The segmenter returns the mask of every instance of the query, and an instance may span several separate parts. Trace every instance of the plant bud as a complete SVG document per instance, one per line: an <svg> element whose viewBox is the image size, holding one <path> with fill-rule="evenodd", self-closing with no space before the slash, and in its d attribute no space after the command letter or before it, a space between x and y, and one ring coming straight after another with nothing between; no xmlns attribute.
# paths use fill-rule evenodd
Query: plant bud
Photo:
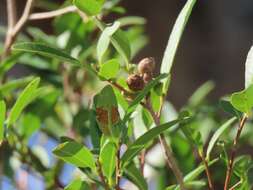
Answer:
<svg viewBox="0 0 253 190"><path fill-rule="evenodd" d="M152 73L155 67L155 61L153 57L149 57L142 59L138 64L138 72L143 75L145 73Z"/></svg>
<svg viewBox="0 0 253 190"><path fill-rule="evenodd" d="M152 79L152 73L144 73L143 75L143 79L145 83L147 83L151 81Z"/></svg>
<svg viewBox="0 0 253 190"><path fill-rule="evenodd" d="M130 75L129 76L127 79L127 81L126 81L129 88L130 89L134 91L139 91L143 89L145 84L143 79L140 75L134 74Z"/></svg>

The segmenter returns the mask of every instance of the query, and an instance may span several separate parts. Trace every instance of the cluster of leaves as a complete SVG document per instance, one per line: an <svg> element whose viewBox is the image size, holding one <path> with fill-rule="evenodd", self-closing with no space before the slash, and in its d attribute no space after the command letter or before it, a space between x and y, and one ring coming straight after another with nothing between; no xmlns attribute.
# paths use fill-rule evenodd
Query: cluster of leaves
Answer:
<svg viewBox="0 0 253 190"><path fill-rule="evenodd" d="M253 49L249 54L246 62L245 87L243 91L232 94L231 98L225 98L221 100L219 105L209 104L206 100L207 95L213 90L214 84L209 81L202 85L189 99L186 105L177 113L165 99L171 80L170 73L180 40L196 0L188 0L178 17L171 33L161 66L160 74L149 82L142 91L132 91L126 84L126 78L136 70L136 65L131 61L141 48L146 45L147 40L143 32L144 19L139 17L123 17L110 24L104 23L101 18L111 12L123 13L124 9L118 6L118 0L74 0L72 4L78 8L77 12L67 13L53 20L53 25L57 34L51 37L37 28L29 27L25 30L29 35L19 35L18 42L12 46L12 54L1 61L0 68L1 85L0 90L0 121L1 163L4 175L15 181L14 171L22 166L30 173L37 174L43 177L46 189L52 189L63 188L67 190L100 189L121 189L131 183L142 190L148 189L149 185L155 185L157 189L164 189L169 190L182 188L175 179L170 169L165 166L164 158L159 161L158 157L161 152L157 139L164 137L165 143L169 143L183 173L187 173L183 178L183 182L186 189L206 189L210 181L203 173L210 167L214 168L211 172L215 187L224 182L223 177L230 158L228 154L228 147L232 141L236 127L228 132L228 128L243 118L250 118L253 105L253 87L252 83L253 55ZM250 189L252 184L250 176L252 161L249 156L244 155L237 158L234 163L231 182L238 184L237 189ZM49 141L57 142L57 146L52 150L54 158L51 164L45 149L38 145L32 145L36 135ZM61 182L60 177L66 164L75 165L75 175L70 183L66 185ZM32 75L16 79L7 73L17 64L22 65ZM245 143L252 145L248 137L253 131L249 130L243 135ZM220 106L227 114L224 122L224 114L220 114ZM201 160L194 159L197 154ZM68 1L63 6L70 5Z"/></svg>

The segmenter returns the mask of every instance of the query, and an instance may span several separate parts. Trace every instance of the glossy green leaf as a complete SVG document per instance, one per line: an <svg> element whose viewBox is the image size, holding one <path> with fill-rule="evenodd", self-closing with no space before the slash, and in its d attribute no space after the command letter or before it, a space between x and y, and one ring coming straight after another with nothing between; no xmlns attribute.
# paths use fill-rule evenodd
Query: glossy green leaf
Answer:
<svg viewBox="0 0 253 190"><path fill-rule="evenodd" d="M248 88L252 83L253 85L253 46L252 46L248 54L247 59L245 65L245 89Z"/></svg>
<svg viewBox="0 0 253 190"><path fill-rule="evenodd" d="M36 53L44 56L58 59L72 64L76 66L81 66L80 62L76 59L72 57L66 53L61 50L44 44L29 42L26 42L22 43L18 43L13 45L12 48L13 50L18 51L33 53Z"/></svg>
<svg viewBox="0 0 253 190"><path fill-rule="evenodd" d="M143 190L147 190L148 188L148 186L146 180L143 175L142 175L140 171L134 164L135 163L130 163L125 169L125 173L130 180L138 187L139 187L139 189Z"/></svg>
<svg viewBox="0 0 253 190"><path fill-rule="evenodd" d="M103 61L103 57L105 53L109 46L111 36L118 30L120 26L120 22L116 22L118 21L114 22L111 26L106 27L103 31L98 41L97 48L97 54L99 62L102 63Z"/></svg>
<svg viewBox="0 0 253 190"><path fill-rule="evenodd" d="M116 164L116 154L117 150L115 145L114 143L109 141L102 146L99 159L102 166L102 170L104 175L106 176L109 181L111 181L111 178L114 172Z"/></svg>
<svg viewBox="0 0 253 190"><path fill-rule="evenodd" d="M234 123L237 119L238 118L234 117L230 119L226 122L217 130L216 130L208 144L208 146L206 156L207 160L209 160L210 156L210 154L215 144L220 136L224 133L226 129Z"/></svg>
<svg viewBox="0 0 253 190"><path fill-rule="evenodd" d="M151 129L138 138L134 143L129 146L127 150L123 155L121 159L121 164L124 168L141 150L142 150L147 147L150 142L159 135L169 128L175 125L176 124L187 121L189 119L187 116L186 118L178 119L158 126Z"/></svg>
<svg viewBox="0 0 253 190"><path fill-rule="evenodd" d="M2 99L0 102L0 145L2 141L4 136L4 124L6 112L6 106L4 101Z"/></svg>
<svg viewBox="0 0 253 190"><path fill-rule="evenodd" d="M253 106L253 84L246 89L239 92L233 93L231 97L231 103L234 107L235 108L240 111L247 114L250 112Z"/></svg>
<svg viewBox="0 0 253 190"><path fill-rule="evenodd" d="M65 190L88 190L89 188L89 187L85 182L80 179L76 179L74 180L68 185L63 189Z"/></svg>
<svg viewBox="0 0 253 190"><path fill-rule="evenodd" d="M163 56L162 64L160 69L160 73L169 73L171 72L171 68L173 64L174 60L177 50L180 40L186 25L188 21L189 17L196 2L196 0L188 0L179 15L173 28L170 36L168 42L166 49L164 53L164 58ZM164 94L167 93L168 86L169 82L169 79L168 78L163 80L163 84L164 84L163 88L163 92Z"/></svg>
<svg viewBox="0 0 253 190"><path fill-rule="evenodd" d="M9 115L8 122L7 126L9 126L15 123L19 116L23 110L31 101L31 99L33 99L40 81L40 78L36 78L27 85L27 86L22 92L19 96L11 110L10 114Z"/></svg>
<svg viewBox="0 0 253 190"><path fill-rule="evenodd" d="M88 149L84 146L83 145L73 141L69 141L58 145L53 151L54 154L59 158L67 162L76 166L76 167L80 167L83 168L88 167L92 169L95 169L95 162L92 154L89 149Z"/></svg>
<svg viewBox="0 0 253 190"><path fill-rule="evenodd" d="M25 87L29 82L31 82L34 77L30 76L28 77L27 77L19 79L14 79L7 82L0 86L0 94L2 95L6 95L10 93L12 93L12 91L17 90L19 88Z"/></svg>
<svg viewBox="0 0 253 190"><path fill-rule="evenodd" d="M79 9L85 13L90 16L96 15L100 13L102 9L104 2L104 0L73 0L74 5Z"/></svg>
<svg viewBox="0 0 253 190"><path fill-rule="evenodd" d="M106 79L110 79L115 78L119 71L120 67L119 61L117 59L113 59L111 60L110 60L101 65L101 67L99 71L99 75Z"/></svg>

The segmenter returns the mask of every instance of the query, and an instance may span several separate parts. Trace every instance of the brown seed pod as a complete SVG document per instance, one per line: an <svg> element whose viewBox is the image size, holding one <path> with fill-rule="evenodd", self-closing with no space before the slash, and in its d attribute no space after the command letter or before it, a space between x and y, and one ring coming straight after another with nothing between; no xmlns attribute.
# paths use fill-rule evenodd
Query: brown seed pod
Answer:
<svg viewBox="0 0 253 190"><path fill-rule="evenodd" d="M134 91L139 91L143 89L145 85L145 84L142 77L141 76L136 74L131 74L133 75L128 75L130 76L126 79L128 80L126 81L129 88L130 89Z"/></svg>
<svg viewBox="0 0 253 190"><path fill-rule="evenodd" d="M152 73L144 73L143 75L143 79L145 83L147 83L151 81L152 79Z"/></svg>
<svg viewBox="0 0 253 190"><path fill-rule="evenodd" d="M138 71L142 76L145 73L152 73L155 67L155 61L153 57L149 57L142 59L138 64Z"/></svg>

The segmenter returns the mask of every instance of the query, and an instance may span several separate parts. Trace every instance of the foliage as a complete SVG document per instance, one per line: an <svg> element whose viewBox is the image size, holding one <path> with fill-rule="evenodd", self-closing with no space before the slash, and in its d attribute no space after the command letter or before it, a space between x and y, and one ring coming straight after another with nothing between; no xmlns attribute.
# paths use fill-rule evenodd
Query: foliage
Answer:
<svg viewBox="0 0 253 190"><path fill-rule="evenodd" d="M226 174L225 190L236 184L236 189L244 190L252 188L252 158L246 154L235 158L239 137L243 137L243 142L253 148L251 137L253 132L250 127L253 103L252 64L252 47L248 55L245 68L245 89L234 93L228 98L221 99L220 104L210 103L207 97L214 88L212 80L205 83L195 91L186 104L177 112L166 98L170 83L174 81L171 72L181 38L197 0L188 0L179 15L171 32L161 65L159 74L154 72L153 65L143 65L143 73L138 71L138 65L133 62L135 55L148 43L143 28L146 19L140 17L120 15L125 11L119 4L119 0L81 0L67 1L60 8L55 2L40 0L41 3L34 4L35 8L46 9L59 9L51 22L56 34L52 35L44 33L41 29L23 25L30 19L38 19L37 15L31 12L28 18L22 17L20 29L11 34L6 33L7 45L1 44L0 86L0 166L1 172L18 190L19 186L16 171L24 171L31 176L39 176L45 189L83 190L88 189L132 189L132 185L141 190L148 190L151 186L158 190L223 188L218 184L224 184ZM11 70L20 64L28 71L29 76L14 77ZM122 17L112 23L106 23L104 18L113 11ZM48 19L40 12L39 19ZM234 127L235 122L239 122L239 128ZM54 149L47 143L55 145ZM244 127L247 133L242 132ZM69 172L68 167L73 168Z"/></svg>

